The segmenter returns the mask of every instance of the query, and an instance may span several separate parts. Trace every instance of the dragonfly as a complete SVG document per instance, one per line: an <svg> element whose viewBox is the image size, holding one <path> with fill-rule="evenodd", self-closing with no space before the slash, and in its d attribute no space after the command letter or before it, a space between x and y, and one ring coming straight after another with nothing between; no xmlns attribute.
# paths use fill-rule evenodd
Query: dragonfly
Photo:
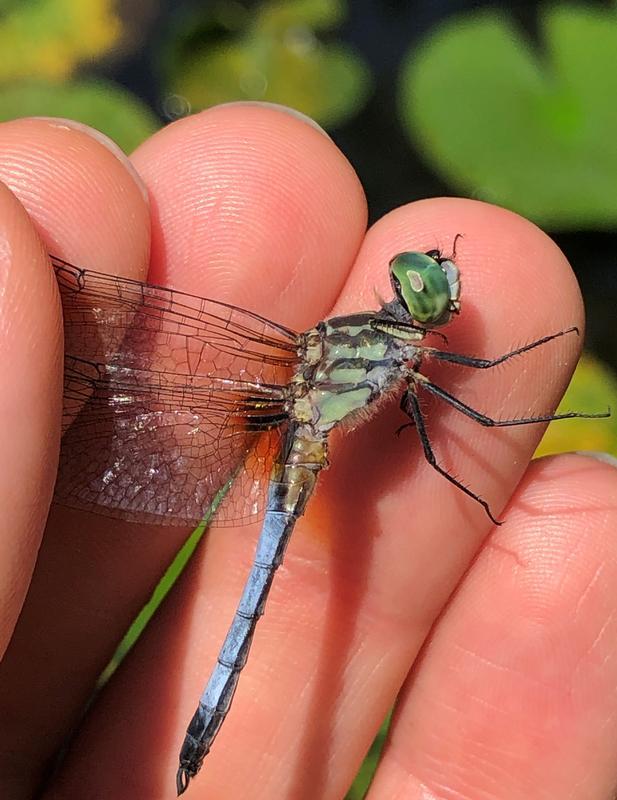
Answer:
<svg viewBox="0 0 617 800"><path fill-rule="evenodd" d="M229 304L138 281L82 269L52 256L63 302L65 333L63 436L55 500L61 504L130 521L196 527L215 506L214 525L263 520L253 562L233 620L181 745L176 782L177 795L184 793L201 766L226 718L275 574L297 521L303 514L319 475L328 463L328 436L335 427L360 423L380 398L400 392L400 408L420 437L425 458L436 471L484 509L492 523L499 524L487 501L443 467L433 452L419 398L420 391L429 393L483 426L504 427L542 423L565 418L598 418L608 413L566 413L496 420L474 409L427 377L422 368L431 359L475 369L490 369L563 336L579 334L575 326L559 331L492 359L464 355L424 343L429 333L446 338L439 330L461 311L461 277L454 258L435 250L399 252L388 263L393 300L382 301L379 309L325 319L301 333Z"/></svg>

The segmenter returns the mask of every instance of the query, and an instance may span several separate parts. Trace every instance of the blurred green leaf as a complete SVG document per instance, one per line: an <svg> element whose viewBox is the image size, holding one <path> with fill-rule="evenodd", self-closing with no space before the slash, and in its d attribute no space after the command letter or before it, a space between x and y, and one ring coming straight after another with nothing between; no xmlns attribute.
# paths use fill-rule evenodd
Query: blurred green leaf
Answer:
<svg viewBox="0 0 617 800"><path fill-rule="evenodd" d="M110 82L99 80L64 84L51 84L39 82L29 82L0 86L0 121L26 116L55 116L74 119L92 126L108 135L126 152L130 152L138 145L160 127L160 123L145 104L129 92Z"/></svg>
<svg viewBox="0 0 617 800"><path fill-rule="evenodd" d="M97 692L104 687L141 636L182 573L191 559L196 549L207 530L207 526L203 523L195 529L184 543L161 578L148 601L134 620L118 645L112 657L99 677L95 691Z"/></svg>
<svg viewBox="0 0 617 800"><path fill-rule="evenodd" d="M391 720L391 715L390 713L382 725L368 752L356 777L352 786L346 796L345 800L363 800L369 788L378 765L382 750L385 743Z"/></svg>
<svg viewBox="0 0 617 800"><path fill-rule="evenodd" d="M271 30L284 33L286 28L297 25L310 27L316 30L321 29L330 29L339 25L344 21L346 14L346 6L344 0L274 0L263 3L255 25L263 30Z"/></svg>
<svg viewBox="0 0 617 800"><path fill-rule="evenodd" d="M592 420L586 419L551 422L535 454L539 456L577 450L605 452L617 455L617 377L603 364L589 355L584 355L578 365L569 386L559 407L559 412L576 411L596 412L604 411L610 406L612 410L611 418Z"/></svg>
<svg viewBox="0 0 617 800"><path fill-rule="evenodd" d="M348 48L339 44L323 44L315 37L315 29L329 28L341 21L345 9L340 0L295 0L291 2L269 2L260 7L252 14L227 16L240 27L227 26L227 36L216 39L206 36L207 26L203 21L195 27L203 32L201 44L190 31L185 31L183 37L190 47L183 47L181 41L174 47L175 57L169 59L170 68L169 91L185 98L194 110L233 100L257 100L273 102L291 106L314 118L325 126L336 126L351 116L364 104L370 88L370 74L363 61ZM222 16L211 11L212 17L220 26Z"/></svg>
<svg viewBox="0 0 617 800"><path fill-rule="evenodd" d="M561 228L612 227L617 223L617 76L613 58L617 48L617 16L612 11L572 6L554 6L540 12L541 48L537 50L511 21L491 9L446 23L419 49L411 53L403 69L400 98L403 119L410 137L418 144L439 173L459 191L510 207L544 225Z"/></svg>
<svg viewBox="0 0 617 800"><path fill-rule="evenodd" d="M7 8L0 20L0 81L19 79L36 79L63 80L69 76L80 61L89 60L111 49L118 40L121 32L121 24L113 9L116 3L107 0L33 0L18 3L3 1Z"/></svg>
<svg viewBox="0 0 617 800"><path fill-rule="evenodd" d="M99 677L95 693L99 691L108 681L141 636L156 613L160 606L188 565L201 541L207 533L209 524L221 503L231 488L236 475L234 474L221 488L215 496L202 521L186 539L161 577L151 596L138 615L133 621L123 637L106 667Z"/></svg>

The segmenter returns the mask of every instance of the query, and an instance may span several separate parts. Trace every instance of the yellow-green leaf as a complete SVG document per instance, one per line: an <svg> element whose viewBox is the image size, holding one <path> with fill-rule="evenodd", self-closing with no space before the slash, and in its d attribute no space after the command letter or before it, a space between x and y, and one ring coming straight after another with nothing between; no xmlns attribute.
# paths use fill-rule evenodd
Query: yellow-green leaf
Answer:
<svg viewBox="0 0 617 800"><path fill-rule="evenodd" d="M118 41L121 31L121 23L113 9L114 4L108 0L34 0L14 4L11 9L0 18L0 81L35 78L62 80L68 77L79 62L92 59L108 51Z"/></svg>
<svg viewBox="0 0 617 800"><path fill-rule="evenodd" d="M539 12L540 42L534 44L512 20L495 10L477 12L446 22L422 46L411 52L402 73L401 106L403 121L411 138L435 168L457 191L507 206L545 226L554 228L613 227L617 224L617 76L614 54L617 50L617 16L613 10L567 5L548 5Z"/></svg>
<svg viewBox="0 0 617 800"><path fill-rule="evenodd" d="M536 456L579 450L585 450L611 453L617 456L617 377L603 364L589 355L584 355L577 367L570 384L559 407L559 411L601 412L611 406L612 416L607 419L580 419L557 421L550 424L536 452Z"/></svg>
<svg viewBox="0 0 617 800"><path fill-rule="evenodd" d="M114 83L99 80L60 84L36 82L28 82L0 87L0 121L26 116L58 116L77 120L104 132L120 145L125 152L129 152L160 127L160 123L145 104L131 93Z"/></svg>
<svg viewBox="0 0 617 800"><path fill-rule="evenodd" d="M348 47L341 44L323 43L316 36L315 29L330 26L341 19L344 8L341 0L295 0L289 3L277 2L266 3L253 14L239 17L243 22L241 29L228 29L230 35L216 39L206 36L200 42L188 31L184 33L191 45L190 49L175 45L175 56L170 62L169 91L186 99L191 108L195 110L234 100L262 100L291 106L314 118L325 126L338 125L355 113L364 102L370 89L370 74L363 61ZM195 23L196 31L204 28Z"/></svg>

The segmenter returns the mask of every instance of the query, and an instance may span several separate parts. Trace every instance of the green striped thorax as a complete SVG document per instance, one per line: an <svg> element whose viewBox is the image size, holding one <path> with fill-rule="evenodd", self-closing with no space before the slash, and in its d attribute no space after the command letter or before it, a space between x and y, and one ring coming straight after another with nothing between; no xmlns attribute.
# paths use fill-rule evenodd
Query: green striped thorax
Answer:
<svg viewBox="0 0 617 800"><path fill-rule="evenodd" d="M409 251L398 254L390 262L390 273L393 289L398 300L414 321L425 327L436 327L448 323L452 314L459 312L460 279L458 269L452 260L442 258L438 250L432 250L425 253Z"/></svg>

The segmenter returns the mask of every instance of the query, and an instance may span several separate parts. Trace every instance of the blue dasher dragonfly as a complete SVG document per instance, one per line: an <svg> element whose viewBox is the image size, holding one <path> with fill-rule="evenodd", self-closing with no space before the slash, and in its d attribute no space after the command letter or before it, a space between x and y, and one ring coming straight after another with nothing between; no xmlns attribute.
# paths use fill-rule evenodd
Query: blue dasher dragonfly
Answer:
<svg viewBox="0 0 617 800"><path fill-rule="evenodd" d="M215 524L230 524L264 518L254 560L233 621L190 724L180 754L176 789L181 795L199 770L227 714L276 570L298 519L303 513L321 470L327 466L328 435L335 427L362 419L378 399L400 392L401 408L420 437L426 459L435 470L482 507L493 522L499 524L485 500L451 474L436 460L417 394L426 391L483 426L506 427L577 417L601 417L607 414L575 413L495 420L474 409L429 379L421 370L427 359L439 360L474 369L488 369L566 335L579 333L574 327L544 337L494 359L475 358L424 344L426 335L447 324L460 310L461 276L453 258L434 251L398 253L389 263L394 298L377 310L326 319L302 334L232 305L137 281L79 268L52 257L63 301L66 340L63 437L55 500L72 507L139 522L198 526L215 503Z"/></svg>

